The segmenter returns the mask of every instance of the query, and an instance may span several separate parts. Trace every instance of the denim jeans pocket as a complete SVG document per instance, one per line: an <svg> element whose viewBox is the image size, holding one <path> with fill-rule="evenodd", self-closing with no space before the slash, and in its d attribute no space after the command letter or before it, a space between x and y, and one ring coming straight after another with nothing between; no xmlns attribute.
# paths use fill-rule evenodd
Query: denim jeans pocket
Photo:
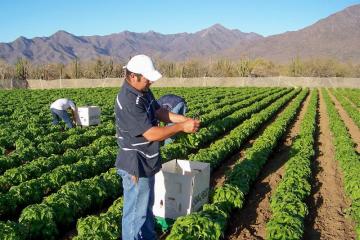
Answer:
<svg viewBox="0 0 360 240"><path fill-rule="evenodd" d="M123 188L128 189L132 187L133 183L131 179L131 175L129 174L125 171L121 169L117 169L117 173L122 179Z"/></svg>

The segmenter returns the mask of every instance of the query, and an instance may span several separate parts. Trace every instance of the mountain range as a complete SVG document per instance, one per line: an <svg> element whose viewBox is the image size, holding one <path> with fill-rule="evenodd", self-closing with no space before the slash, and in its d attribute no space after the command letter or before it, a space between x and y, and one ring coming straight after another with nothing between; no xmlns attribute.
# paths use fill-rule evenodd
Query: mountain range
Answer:
<svg viewBox="0 0 360 240"><path fill-rule="evenodd" d="M162 34L152 31L144 33L137 33L126 31L104 36L77 36L65 31L59 31L48 37L36 37L31 39L20 37L11 43L0 43L0 58L9 63L14 63L19 56L35 63L68 63L77 58L84 61L100 58L110 58L116 61L127 61L131 56L141 53L147 54L158 59L170 61L185 61L193 59L236 59L247 57L251 59L256 58L264 58L280 63L285 63L298 56L303 59L316 58L335 58L341 61L360 63L360 3L345 9L329 16L305 28L295 31L291 31L266 37L256 33L245 33L235 29L228 29L218 23L206 29L193 33Z"/></svg>

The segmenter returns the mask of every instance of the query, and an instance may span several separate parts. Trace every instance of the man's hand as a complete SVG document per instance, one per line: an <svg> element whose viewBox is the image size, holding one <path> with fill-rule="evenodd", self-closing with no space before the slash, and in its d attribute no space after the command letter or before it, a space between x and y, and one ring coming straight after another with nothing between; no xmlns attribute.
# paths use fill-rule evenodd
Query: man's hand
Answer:
<svg viewBox="0 0 360 240"><path fill-rule="evenodd" d="M190 119L186 120L186 121L182 123L183 127L183 132L189 133L193 133L197 132L200 127L200 120L193 119Z"/></svg>
<svg viewBox="0 0 360 240"><path fill-rule="evenodd" d="M147 140L151 142L154 141L162 141L170 137L171 137L180 132L190 133L194 133L199 130L200 124L200 120L190 119L186 119L183 122L174 124L174 125L163 127L158 127L156 126L152 127L145 132L144 131L143 135Z"/></svg>

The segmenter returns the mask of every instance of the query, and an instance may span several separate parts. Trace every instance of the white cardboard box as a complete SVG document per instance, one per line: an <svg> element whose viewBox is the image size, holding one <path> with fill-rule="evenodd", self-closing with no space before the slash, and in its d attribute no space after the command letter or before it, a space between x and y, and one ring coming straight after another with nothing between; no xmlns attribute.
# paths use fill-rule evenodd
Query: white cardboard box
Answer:
<svg viewBox="0 0 360 240"><path fill-rule="evenodd" d="M210 175L210 165L206 163L184 160L172 160L162 165L162 170L155 175L155 196L153 210L154 215L158 217L165 218L175 219L180 216L184 216L200 209L202 205L208 202Z"/></svg>
<svg viewBox="0 0 360 240"><path fill-rule="evenodd" d="M78 114L79 118L77 124L79 124L83 126L87 126L96 125L100 124L100 117L101 111L99 107L97 106L85 106L81 107L78 107Z"/></svg>

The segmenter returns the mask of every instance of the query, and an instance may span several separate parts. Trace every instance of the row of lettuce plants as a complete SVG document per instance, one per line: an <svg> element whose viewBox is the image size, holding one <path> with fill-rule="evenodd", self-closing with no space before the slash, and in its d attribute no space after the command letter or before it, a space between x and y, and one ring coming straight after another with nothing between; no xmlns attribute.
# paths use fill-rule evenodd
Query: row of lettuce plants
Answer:
<svg viewBox="0 0 360 240"><path fill-rule="evenodd" d="M260 89L248 89L238 93L236 95L229 97L223 97L215 98L219 100L217 101L219 102L213 102L213 100L209 99L206 103L200 102L196 104L190 106L190 108L187 114L188 116L193 117L197 117L201 115L207 114L217 110L225 107L230 106L246 99L252 97L256 95L265 93L273 90L275 90L270 88L266 89L258 88ZM280 88L276 88L279 90L280 92Z"/></svg>
<svg viewBox="0 0 360 240"><path fill-rule="evenodd" d="M246 99L240 100L235 103L229 104L224 107L212 110L210 113L202 115L198 118L201 120L201 127L205 127L219 119L224 118L229 115L237 111L238 110L242 109L262 100L263 99L271 95L280 91L280 89L273 89L275 90L268 91L258 94L254 93L250 95L247 96Z"/></svg>
<svg viewBox="0 0 360 240"><path fill-rule="evenodd" d="M358 89L337 89L347 98L358 108L360 108L360 90Z"/></svg>
<svg viewBox="0 0 360 240"><path fill-rule="evenodd" d="M259 92L268 90L264 88L246 88L239 90L235 91L231 91L229 90L224 93L218 93L214 92L215 94L216 95L211 95L212 92L209 92L209 95L203 95L201 101L199 98L197 101L193 101L193 99L189 100L193 102L193 104L189 104L188 109L188 113L192 114L194 112L205 112L213 110L213 105L215 105L219 107L222 107L228 104L227 101L230 101L239 97L239 96L246 95L253 91L255 92L259 91L261 91ZM187 103L190 101L186 99Z"/></svg>
<svg viewBox="0 0 360 240"><path fill-rule="evenodd" d="M8 240L43 239L57 239L63 230L65 230L72 226L76 219L87 214L95 210L101 210L106 202L112 201L122 194L121 180L117 174L115 169L113 168L108 171L92 178L76 182L69 182L62 186L58 192L47 197L39 204L30 205L23 210L21 214L18 222L10 221L0 221L0 233L1 239Z"/></svg>
<svg viewBox="0 0 360 240"><path fill-rule="evenodd" d="M311 172L312 174L311 164L315 154L314 143L315 145L316 121L317 117L318 95L317 90L313 90L308 107L300 126L300 131L290 149L290 157L285 166L285 174L272 196L270 202L270 206L272 214L270 219L266 226L267 238L272 240L295 239L302 239L304 230L304 219L308 213L308 209L306 203L306 198L311 194Z"/></svg>
<svg viewBox="0 0 360 240"><path fill-rule="evenodd" d="M23 182L39 177L45 173L50 171L59 166L65 165L72 164L88 156L94 156L101 150L106 146L116 146L115 136L102 136L96 140L88 146L82 147L78 149L69 148L63 155L53 155L49 157L41 157L27 164L22 165L18 167L7 170L4 174L0 176L0 192L6 192L13 186L19 185Z"/></svg>
<svg viewBox="0 0 360 240"><path fill-rule="evenodd" d="M354 122L360 130L360 111L344 97L341 93L336 90L332 89L331 92L336 98L340 103L341 105Z"/></svg>
<svg viewBox="0 0 360 240"><path fill-rule="evenodd" d="M89 145L93 141L103 135L114 135L115 132L112 121L107 123L103 123L100 127L92 127L87 129L83 128L74 128L69 130L67 134L68 136L66 139L60 142L54 141L47 141L42 143L37 146L33 144L30 140L21 141L19 145L17 153L12 154L5 156L0 156L0 171L2 173L8 169L16 167L29 162L41 156L44 157L50 156L52 154L60 154L64 153L67 149L72 148L74 149ZM16 143L20 141L18 140Z"/></svg>
<svg viewBox="0 0 360 240"><path fill-rule="evenodd" d="M351 201L351 206L348 212L353 218L355 222L356 226L356 232L359 239L360 237L360 169L360 155L356 152L355 145L345 125L335 107L326 89L322 89L322 93L326 104L327 110L329 117L330 129L332 133L333 137L333 141L335 148L335 159L338 161L344 175L344 183L345 191Z"/></svg>
<svg viewBox="0 0 360 240"><path fill-rule="evenodd" d="M102 113L101 118L102 122L113 121L113 111L114 99L118 89L103 89L61 90L31 91L27 92L21 91L17 91L11 92L10 97L6 98L8 104L3 108L12 110L4 111L0 118L5 120L0 122L0 156L5 154L9 149L13 153L18 153L19 149L16 144L17 140L29 142L36 146L40 143L47 142L47 135L55 134L60 132L59 126L52 126L51 122L52 118L49 110L49 106L52 101L59 97L69 97L75 100L78 106L85 105L97 105L101 107ZM202 89L183 89L168 89L177 94L183 96L188 101L189 105L205 103L209 99L224 98L231 97L235 94L251 90L249 88L233 89L225 88L215 89L209 88L209 92ZM161 89L156 91L158 95L165 94L166 90ZM57 141L64 140L67 136L65 131L63 139L60 135ZM24 100L33 104L24 104Z"/></svg>
<svg viewBox="0 0 360 240"><path fill-rule="evenodd" d="M223 160L231 155L235 151L239 149L249 136L253 134L267 121L272 117L276 115L279 110L288 103L289 99L290 100L300 92L300 88L290 93L279 99L259 113L255 114L249 119L246 120L240 125L233 130L225 137L213 143L208 147L200 150L195 154L189 155L189 159L194 160L206 162L210 163L212 168L215 168L220 165Z"/></svg>
<svg viewBox="0 0 360 240"><path fill-rule="evenodd" d="M244 203L245 197L249 190L251 185L256 179L260 172L268 157L285 133L287 128L295 117L308 91L304 90L295 98L270 126L265 129L261 136L256 139L251 148L245 152L245 159L237 163L231 171L226 174L226 180L224 185L214 189L210 203L203 206L203 210L183 217L178 218L173 226L167 239L173 240L178 239L219 239L223 237L232 211L236 208L242 208Z"/></svg>
<svg viewBox="0 0 360 240"><path fill-rule="evenodd" d="M121 228L120 223L122 215L122 197L120 197L108 210L107 212L98 216L93 215L85 218L79 219L77 223L77 231L78 235L73 239L87 239L91 238L96 239L100 239L104 238L109 239L117 239L121 234ZM245 121L243 127L244 129L252 125L251 123L257 122L256 126L259 128L262 124L272 117L280 108L296 95L300 92L298 91L293 91L291 94L284 96L275 102L270 106L263 110L259 113L253 115L251 119ZM236 128L223 138L228 138L227 142L231 142L234 140ZM244 139L252 134L256 130L255 127L252 131L242 132L241 137ZM187 239L198 239L191 236ZM237 137L239 137L240 132L237 132ZM264 118L265 114L268 118ZM261 118L261 121L257 120ZM223 156L223 159L227 156ZM207 239L205 238L199 238L202 239ZM228 155L231 153L229 151ZM202 219L198 219L199 221ZM234 149L230 150L233 151Z"/></svg>
<svg viewBox="0 0 360 240"><path fill-rule="evenodd" d="M11 187L9 191L3 194L0 194L0 219L8 219L12 216L16 216L21 209L31 204L40 202L44 196L56 191L63 185L70 181L76 181L95 176L106 171L113 166L115 158L117 154L117 147L104 146L102 150L100 150L96 156L88 156L73 164L60 166L42 175L41 177L29 180L24 182L19 185Z"/></svg>
<svg viewBox="0 0 360 240"><path fill-rule="evenodd" d="M193 149L197 149L213 141L221 135L232 129L250 117L273 103L283 96L289 96L297 92L292 89L286 89L282 91L269 96L265 98L259 102L253 104L243 109L241 109L226 117L222 119L219 119L210 125L204 128L202 128L196 133L181 137L178 141L173 144L164 146L161 152L163 159L169 159L182 158L186 157Z"/></svg>

